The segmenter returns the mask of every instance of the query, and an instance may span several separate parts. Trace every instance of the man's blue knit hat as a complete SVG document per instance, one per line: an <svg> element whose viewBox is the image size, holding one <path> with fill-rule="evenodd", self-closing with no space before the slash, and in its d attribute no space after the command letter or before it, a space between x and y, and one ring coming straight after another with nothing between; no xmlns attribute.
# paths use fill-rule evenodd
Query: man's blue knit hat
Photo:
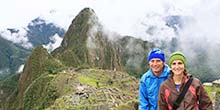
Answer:
<svg viewBox="0 0 220 110"><path fill-rule="evenodd" d="M163 52L158 48L154 48L149 52L148 57L148 63L151 59L156 58L158 58L162 60L164 63L165 61L165 57Z"/></svg>

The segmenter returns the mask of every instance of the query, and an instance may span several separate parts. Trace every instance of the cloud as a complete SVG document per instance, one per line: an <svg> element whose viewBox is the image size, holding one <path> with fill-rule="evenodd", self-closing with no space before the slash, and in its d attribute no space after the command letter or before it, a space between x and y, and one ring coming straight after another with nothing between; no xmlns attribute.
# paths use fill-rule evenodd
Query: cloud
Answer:
<svg viewBox="0 0 220 110"><path fill-rule="evenodd" d="M61 1L57 0L40 0L36 1L24 0L6 0L0 7L0 13L5 14L1 16L2 23L0 28L17 27L24 27L33 19L39 16L45 16L49 19L56 22L60 25L67 29L70 24L72 20L82 9L86 7L90 7L94 9L98 16L101 22L111 31L117 32L122 35L129 35L136 36L139 32L136 27L141 24L142 21L145 20L146 14L151 13L156 13L160 15L165 15L185 13L185 14L190 12L191 7L200 0L183 1L179 0L178 1L170 0L140 0L136 1L120 0L76 0L65 0ZM144 35L140 37L144 38ZM7 9L7 12L4 11ZM141 35L143 34L138 34Z"/></svg>
<svg viewBox="0 0 220 110"><path fill-rule="evenodd" d="M220 36L219 38L220 32L219 30L220 26L220 21L219 23L220 15L220 11L219 13L220 7L220 1L218 0L214 0L210 2L211 1L205 0L203 1L205 2L201 2L198 6L194 8L193 12L194 14L194 19L197 21L190 27L195 27L194 29L198 35L198 33L199 33L207 38L208 42L216 43L220 43Z"/></svg>
<svg viewBox="0 0 220 110"><path fill-rule="evenodd" d="M219 28L220 28L220 24L219 20L220 18L220 14L219 10L220 2L219 0L211 0L213 1L204 0L202 1L198 2L192 6L188 12L187 16L191 19L184 19L183 18L184 22L183 28L178 31L180 32L173 37L175 37L179 39L178 48L177 46L176 50L181 51L186 55L187 59L191 65L197 65L197 67L201 66L202 65L208 65L205 67L213 69L207 71L213 71L217 73L218 73L219 70L217 69L220 63L220 61L216 60L220 55L220 36L219 38L220 33ZM205 61L198 65L199 59ZM201 59L201 55L202 57L204 59ZM213 73L208 73L211 74L215 74ZM183 15L185 14L184 12Z"/></svg>
<svg viewBox="0 0 220 110"><path fill-rule="evenodd" d="M26 36L27 32L24 28L20 28L19 30L18 28L18 32L11 33L9 30L5 30L0 32L1 36L6 39L13 42L13 43L20 44L24 47L27 48L32 48L32 44L29 42L27 37Z"/></svg>
<svg viewBox="0 0 220 110"><path fill-rule="evenodd" d="M5 75L9 75L10 73L10 69L8 68L4 68L0 69L0 76Z"/></svg>
<svg viewBox="0 0 220 110"><path fill-rule="evenodd" d="M61 26L67 30L72 21L75 17L83 8L88 7L93 8L99 19L99 20L106 30L105 33L109 36L123 36L127 35L132 36L146 40L156 42L156 46L161 44L156 41L161 40L165 40L168 42L175 37L180 39L179 47L175 49L184 52L190 62L193 62L197 54L197 49L202 49L207 51L207 60L210 62L203 62L210 64L210 67L216 68L220 63L215 60L220 56L220 36L219 38L220 33L219 29L220 23L219 21L220 17L220 1L218 0L170 0L139 0L135 1L127 0L62 0L40 0L36 1L24 0L6 0L0 4L1 21L0 30L5 28L14 27L26 27L29 22L35 18L40 16L50 22L55 22L59 26ZM174 16L185 16L191 19L184 19L184 26L180 29L178 35L173 28L167 26L165 19L168 16ZM30 46L24 32L20 32L24 35L23 37L17 34L12 34L8 32L4 32L4 37L11 40L16 43L22 43L28 47ZM44 47L52 51L61 42L60 37L54 36L56 43L50 43ZM169 49L165 49L167 54L169 55ZM96 45L91 44L94 48ZM112 32L116 33L111 34Z"/></svg>
<svg viewBox="0 0 220 110"><path fill-rule="evenodd" d="M105 29L109 29L109 32L116 32L123 36L128 35L144 39L144 40L155 41L158 39L163 39L170 40L174 37L180 37L182 41L182 46L183 50L188 50L192 48L192 46L199 45L201 41L197 39L205 39L205 42L209 44L214 43L216 46L220 41L219 32L218 30L220 25L219 18L220 20L219 8L218 8L220 4L218 0L193 0L189 1L183 0L140 0L136 1L120 0L73 0L65 0L61 1L55 0L49 0L45 1L41 0L36 1L22 0L18 1L14 0L8 0L4 1L4 5L0 6L0 12L6 15L2 15L1 18L4 21L1 26L18 27L26 26L26 24L36 17L40 16L46 19L51 22L54 22L60 26L62 26L67 30L72 21L75 17L83 8L88 7L93 8L98 17L100 22L104 25ZM178 35L174 32L173 28L167 26L164 18L171 15L189 16L194 20L190 20L185 23L184 28ZM20 38L17 42L27 42L26 37ZM191 40L193 44L189 42L186 40ZM5 11L6 9L8 9L6 14ZM10 6L10 9L7 7Z"/></svg>
<svg viewBox="0 0 220 110"><path fill-rule="evenodd" d="M184 46L189 47L184 49L185 50L190 50L190 48L196 49L197 48L205 48L209 49L210 53L216 47L214 46L220 45L220 36L219 38L220 32L219 30L220 26L220 21L219 23L220 16L219 9L220 11L219 5L220 7L220 1L216 0L211 1L203 0L205 1L201 2L195 6L194 7L192 10L192 14L190 17L193 19L186 22L184 27L183 30L180 31L180 36L182 44L182 48L184 48Z"/></svg>
<svg viewBox="0 0 220 110"><path fill-rule="evenodd" d="M20 73L23 72L24 67L24 63L23 65L20 65L16 73Z"/></svg>
<svg viewBox="0 0 220 110"><path fill-rule="evenodd" d="M48 45L43 45L44 49L45 48L50 52L51 52L55 49L60 46L61 43L63 38L61 37L57 34L53 35L55 36L50 37L50 40L53 41L47 44ZM55 43L52 43L53 42Z"/></svg>

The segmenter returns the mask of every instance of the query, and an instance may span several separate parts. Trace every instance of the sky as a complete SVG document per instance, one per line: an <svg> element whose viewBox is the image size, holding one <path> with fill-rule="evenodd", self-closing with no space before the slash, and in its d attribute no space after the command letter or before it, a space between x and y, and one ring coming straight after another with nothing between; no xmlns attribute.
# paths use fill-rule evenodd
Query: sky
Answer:
<svg viewBox="0 0 220 110"><path fill-rule="evenodd" d="M200 45L206 47L207 47L207 44L220 44L220 33L219 29L220 23L219 18L220 20L220 1L218 0L174 0L6 0L0 2L0 15L1 13L0 22L1 22L0 29L1 30L8 28L19 28L26 27L30 21L38 17L42 17L50 22L53 22L67 30L72 21L75 17L83 8L88 7L92 8L95 12L98 17L100 22L104 27L110 31L112 31L124 36L124 35L128 35L143 39L151 41L157 39L162 39L169 40L174 37L180 37L183 43L183 47L187 50L191 48L191 46L196 46ZM192 19L186 22L184 27L177 36L173 29L169 27L165 23L164 17L173 15L186 16ZM151 26L155 26L153 33L152 35L146 34L146 30ZM14 42L27 42L27 39L21 38ZM18 35L15 35L10 39L19 38ZM204 45L200 42L206 42ZM191 42L188 42L190 38ZM55 36L54 38L59 38ZM62 41L59 39L60 43Z"/></svg>
<svg viewBox="0 0 220 110"><path fill-rule="evenodd" d="M209 56L210 64L212 64L216 57L220 56L220 52L217 47L220 47L220 30L220 0L5 0L0 2L0 15L1 13L0 22L0 31L9 28L22 28L27 26L30 21L38 17L44 18L49 22L53 22L67 30L72 21L75 17L83 8L88 7L92 8L95 12L100 22L104 27L110 31L115 32L123 36L128 35L143 39L144 40L153 41L159 39L170 40L174 37L179 37L181 42L180 49L181 47L181 51L185 52L188 56L193 57L196 48L203 48L209 50ZM173 29L167 26L164 18L168 16L174 16L172 15L185 16L191 19L185 21L184 27L176 34ZM10 40L17 40L13 42L26 42L25 46L30 46L26 38L19 35L13 35ZM153 34L146 34L146 30L153 25L154 29ZM55 44L57 48L62 40L57 35L52 38L60 42ZM44 47L52 48L54 44L49 44ZM220 61L215 64L220 64ZM25 35L25 32L21 33Z"/></svg>
<svg viewBox="0 0 220 110"><path fill-rule="evenodd" d="M192 13L190 9L201 2L198 0L191 0L189 3L188 0L137 0L139 1L133 0L6 0L1 2L0 7L0 11L1 15L0 20L1 23L0 28L1 29L12 27L18 28L27 26L30 21L39 16L43 16L43 17L47 16L47 19L53 21L67 29L70 24L72 20L83 8L88 7L92 8L96 13L100 21L111 31L115 31L123 35L138 35L140 22L145 20L147 13L152 13L156 14L160 16L164 16L176 14L180 14L189 15ZM55 13L55 16L52 16L48 13Z"/></svg>

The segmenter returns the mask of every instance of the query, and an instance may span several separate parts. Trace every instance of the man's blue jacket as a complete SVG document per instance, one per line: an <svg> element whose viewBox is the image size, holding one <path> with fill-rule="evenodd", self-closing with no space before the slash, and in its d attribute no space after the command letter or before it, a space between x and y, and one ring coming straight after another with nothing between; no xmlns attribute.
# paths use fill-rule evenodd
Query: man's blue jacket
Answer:
<svg viewBox="0 0 220 110"><path fill-rule="evenodd" d="M167 79L170 75L170 69L166 64L162 73L159 77L158 77L154 75L151 69L150 69L141 77L139 89L139 110L157 110L158 97L159 87L160 89L160 84Z"/></svg>

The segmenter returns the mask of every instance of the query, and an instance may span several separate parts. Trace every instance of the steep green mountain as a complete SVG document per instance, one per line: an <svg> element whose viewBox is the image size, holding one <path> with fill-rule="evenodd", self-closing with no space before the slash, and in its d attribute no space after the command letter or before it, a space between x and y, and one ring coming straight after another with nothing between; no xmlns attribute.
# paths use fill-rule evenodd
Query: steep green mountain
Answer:
<svg viewBox="0 0 220 110"><path fill-rule="evenodd" d="M5 109L23 109L25 108L26 100L29 100L27 99L26 98L26 93L29 89L29 87L39 79L42 77L43 77L48 74L52 74L51 75L55 74L63 69L64 67L61 63L48 54L47 50L42 47L43 46L37 46L39 47L35 48L27 60L23 71L20 76L19 79L14 79L18 77L14 76L10 77L0 83L2 88L1 89L3 96L11 96L6 98L8 99L1 99L2 103L3 102L0 108ZM47 83L42 83L42 85L45 85ZM48 82L50 79L49 77ZM31 93L29 94L34 94L32 93Z"/></svg>
<svg viewBox="0 0 220 110"><path fill-rule="evenodd" d="M23 72L20 76L18 88L19 91L18 92L19 106L22 107L22 100L25 96L25 92L30 88L28 88L30 85L31 84L40 77L43 76L44 76L45 73L51 73L51 74L55 73L59 71L64 67L60 62L55 59L49 54L48 54L47 50L42 47L43 46L37 46L39 47L35 48L25 64L23 71Z"/></svg>
<svg viewBox="0 0 220 110"><path fill-rule="evenodd" d="M62 61L65 65L69 66L78 67L82 66L87 67L94 67L104 69L111 69L122 70L123 68L121 64L119 52L118 53L119 49L115 48L114 48L116 44L115 43L110 41L104 33L103 31L103 27L99 24L98 19L93 10L89 8L85 8L79 13L73 21L65 35L63 40L61 46L55 50L52 54L57 58Z"/></svg>
<svg viewBox="0 0 220 110"><path fill-rule="evenodd" d="M0 51L1 49L0 54L0 80L4 78L4 77L9 75L10 73L14 73L18 70L19 66L20 66L25 63L25 60L28 55L29 53L30 55L30 51L20 46L16 45L9 41L5 39L0 36Z"/></svg>

